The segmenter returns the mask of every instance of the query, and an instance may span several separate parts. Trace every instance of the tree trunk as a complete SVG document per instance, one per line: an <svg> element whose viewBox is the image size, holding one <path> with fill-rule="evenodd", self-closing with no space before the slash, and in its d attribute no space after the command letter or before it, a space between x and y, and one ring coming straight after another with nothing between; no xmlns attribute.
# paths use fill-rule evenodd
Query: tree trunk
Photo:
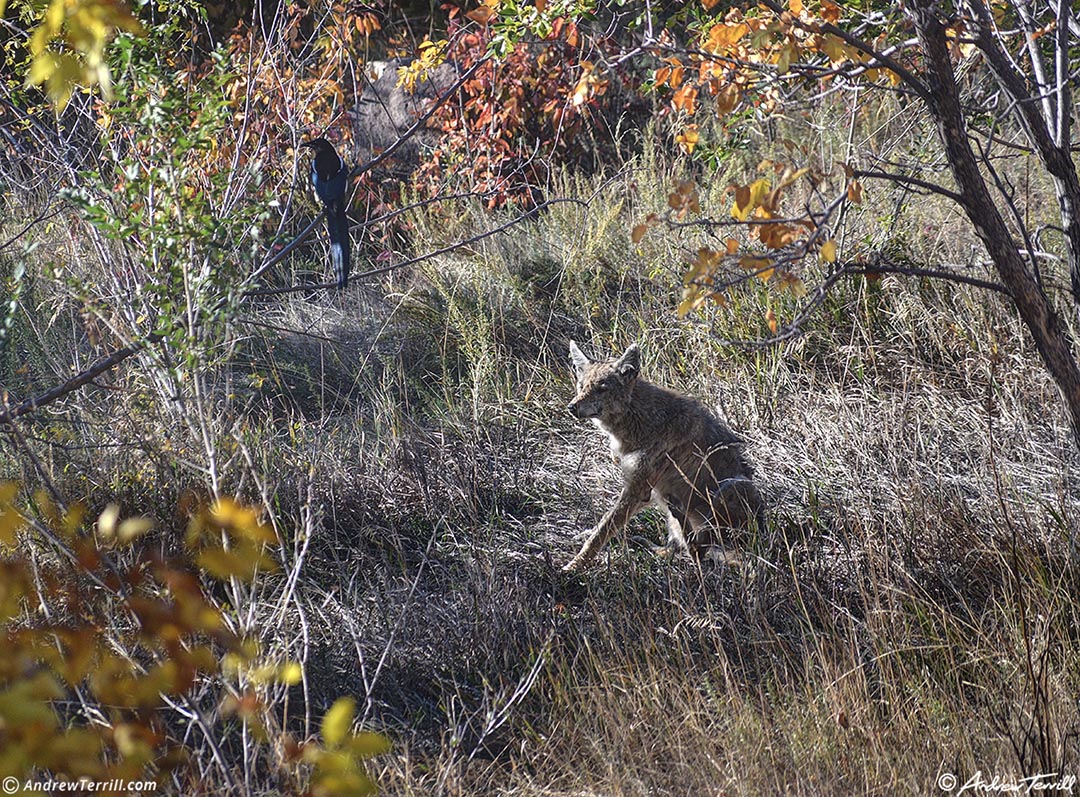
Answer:
<svg viewBox="0 0 1080 797"><path fill-rule="evenodd" d="M1062 395L1069 415L1075 444L1080 448L1080 370L1061 322L1025 261L990 193L979 167L978 159L969 145L959 92L947 46L944 26L935 13L936 2L932 0L912 0L907 6L907 12L913 20L920 45L926 59L926 78L930 89L927 105L938 127L965 212L986 247L995 267L1032 335L1038 351Z"/></svg>

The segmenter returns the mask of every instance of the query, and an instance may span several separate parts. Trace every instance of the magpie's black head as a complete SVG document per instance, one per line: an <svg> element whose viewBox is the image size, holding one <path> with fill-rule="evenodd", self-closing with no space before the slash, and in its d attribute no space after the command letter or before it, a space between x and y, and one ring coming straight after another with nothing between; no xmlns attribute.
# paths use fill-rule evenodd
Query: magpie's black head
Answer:
<svg viewBox="0 0 1080 797"><path fill-rule="evenodd" d="M328 140L323 137L321 137L300 144L301 147L311 149L317 153L329 150L334 151L333 145Z"/></svg>

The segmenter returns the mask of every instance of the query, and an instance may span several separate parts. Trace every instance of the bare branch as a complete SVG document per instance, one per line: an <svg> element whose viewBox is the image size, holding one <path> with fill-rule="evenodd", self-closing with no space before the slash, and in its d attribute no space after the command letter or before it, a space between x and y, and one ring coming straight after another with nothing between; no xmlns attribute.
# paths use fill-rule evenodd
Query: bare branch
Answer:
<svg viewBox="0 0 1080 797"><path fill-rule="evenodd" d="M1013 6L1022 20L1025 36L1025 42L1035 79L1035 83L1043 108L1043 115L1047 126L1053 125L1054 115L1050 100L1049 86L1041 53L1037 44L1035 21L1032 16L1028 0L1015 0Z"/></svg>
<svg viewBox="0 0 1080 797"><path fill-rule="evenodd" d="M929 278L950 281L996 292L1011 296L1010 292L1006 286L996 282L968 276L951 271L883 263L870 266L845 266L842 270L844 274L871 276L886 274L894 274Z"/></svg>
<svg viewBox="0 0 1080 797"><path fill-rule="evenodd" d="M1065 0L1058 0L1056 23L1057 27L1055 69L1056 73L1057 113L1055 129L1055 142L1059 148L1069 147L1070 142L1072 80L1069 74L1069 56L1068 52L1070 44L1069 24L1072 20Z"/></svg>
<svg viewBox="0 0 1080 797"><path fill-rule="evenodd" d="M242 284L249 284L253 282L272 267L283 260L286 257L311 235L319 224L324 218L323 214L318 214L313 221L287 245L274 255L254 272L246 278Z"/></svg>
<svg viewBox="0 0 1080 797"><path fill-rule="evenodd" d="M4 249L16 242L19 238L34 226L39 223L54 217L64 210L60 207L54 209L44 211L30 221L12 237L0 245L0 250Z"/></svg>
<svg viewBox="0 0 1080 797"><path fill-rule="evenodd" d="M121 362L137 354L161 338L157 335L153 335L144 341L132 343L96 361L88 368L59 385L34 398L12 407L7 405L5 393L4 406L0 411L0 424L9 423L17 418L30 413L68 394L89 383Z"/></svg>
<svg viewBox="0 0 1080 797"><path fill-rule="evenodd" d="M962 203L962 198L960 194L942 187L936 184L913 177L885 171L871 169L867 170L855 169L854 174L858 177L865 177L875 179L881 179L917 188L946 197L958 203Z"/></svg>

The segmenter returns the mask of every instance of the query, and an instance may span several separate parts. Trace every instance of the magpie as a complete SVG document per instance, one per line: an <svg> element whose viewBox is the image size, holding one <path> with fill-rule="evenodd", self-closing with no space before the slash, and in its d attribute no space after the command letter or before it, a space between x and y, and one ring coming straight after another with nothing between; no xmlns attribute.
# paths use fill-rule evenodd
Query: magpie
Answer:
<svg viewBox="0 0 1080 797"><path fill-rule="evenodd" d="M301 144L301 146L312 149L314 153L311 172L311 178L315 192L324 206L331 249L331 262L338 288L347 287L350 262L350 249L349 226L346 210L349 169L330 142L322 137Z"/></svg>

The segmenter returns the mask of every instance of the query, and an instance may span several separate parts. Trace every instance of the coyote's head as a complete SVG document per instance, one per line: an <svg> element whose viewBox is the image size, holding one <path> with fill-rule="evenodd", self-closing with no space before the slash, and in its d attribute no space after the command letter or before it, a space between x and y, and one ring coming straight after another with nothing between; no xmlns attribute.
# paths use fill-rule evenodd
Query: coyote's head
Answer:
<svg viewBox="0 0 1080 797"><path fill-rule="evenodd" d="M640 353L637 345L633 344L616 360L604 362L592 362L574 342L570 342L570 352L577 378L577 395L567 408L578 418L600 420L622 414L629 403L631 393L639 373Z"/></svg>

